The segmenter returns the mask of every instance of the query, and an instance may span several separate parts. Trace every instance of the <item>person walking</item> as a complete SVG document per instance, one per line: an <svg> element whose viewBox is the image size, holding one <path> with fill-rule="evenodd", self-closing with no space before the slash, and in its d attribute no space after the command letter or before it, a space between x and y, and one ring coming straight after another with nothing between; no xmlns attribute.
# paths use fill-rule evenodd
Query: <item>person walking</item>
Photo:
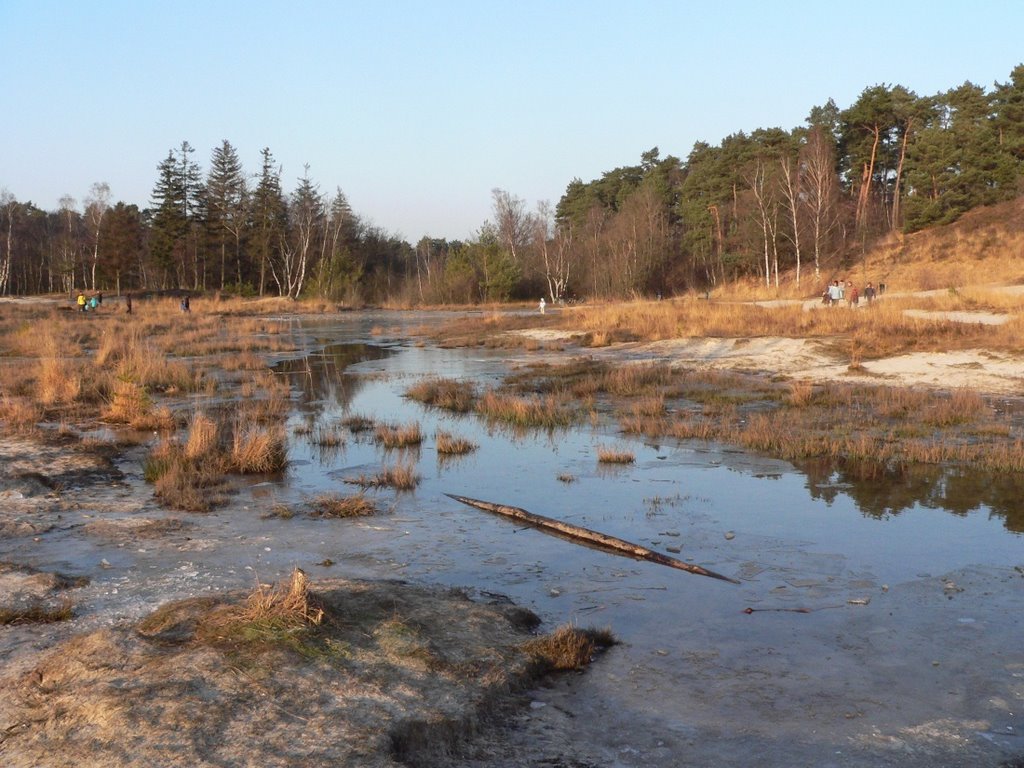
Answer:
<svg viewBox="0 0 1024 768"><path fill-rule="evenodd" d="M539 305L539 310L541 314L545 314L546 303L544 298L543 296L540 300Z"/></svg>
<svg viewBox="0 0 1024 768"><path fill-rule="evenodd" d="M872 282L868 282L863 292L864 297L866 301L869 306L871 305L876 295L876 290L873 286Z"/></svg>
<svg viewBox="0 0 1024 768"><path fill-rule="evenodd" d="M80 291L77 298L77 303L80 312L86 312L86 299L83 292Z"/></svg>
<svg viewBox="0 0 1024 768"><path fill-rule="evenodd" d="M126 308L126 314L132 314L132 297L131 293L127 293L125 298Z"/></svg>
<svg viewBox="0 0 1024 768"><path fill-rule="evenodd" d="M842 300L843 292L839 280L834 280L828 288L830 304L834 306L839 304Z"/></svg>

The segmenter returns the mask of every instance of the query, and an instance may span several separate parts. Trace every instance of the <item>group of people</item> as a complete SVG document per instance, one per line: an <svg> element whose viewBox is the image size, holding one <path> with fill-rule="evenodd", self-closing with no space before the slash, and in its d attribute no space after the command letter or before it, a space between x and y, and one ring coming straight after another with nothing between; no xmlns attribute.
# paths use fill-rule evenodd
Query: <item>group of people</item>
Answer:
<svg viewBox="0 0 1024 768"><path fill-rule="evenodd" d="M862 292L849 279L844 283L836 278L822 293L822 304L834 306L841 304L845 301L851 308L859 305L861 297L870 305L884 288L881 284L877 290L871 281L867 283Z"/></svg>
<svg viewBox="0 0 1024 768"><path fill-rule="evenodd" d="M88 298L83 291L79 291L76 302L79 310L83 312L96 310L103 302L103 292L99 292ZM179 306L180 310L184 313L190 313L191 309L190 302L190 298L187 294L182 297ZM133 298L131 293L126 293L124 297L124 302L127 314L132 314L133 304Z"/></svg>
<svg viewBox="0 0 1024 768"><path fill-rule="evenodd" d="M87 299L84 293L80 291L77 298L77 305L80 312L92 311L96 310L102 303L103 299L102 292L98 292Z"/></svg>

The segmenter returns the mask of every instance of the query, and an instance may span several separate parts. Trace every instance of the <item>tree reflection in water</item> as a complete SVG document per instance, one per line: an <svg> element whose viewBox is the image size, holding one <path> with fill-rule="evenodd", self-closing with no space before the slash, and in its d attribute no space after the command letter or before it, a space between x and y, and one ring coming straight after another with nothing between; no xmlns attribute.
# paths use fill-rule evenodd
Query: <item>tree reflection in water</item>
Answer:
<svg viewBox="0 0 1024 768"><path fill-rule="evenodd" d="M918 506L945 510L955 515L963 516L986 507L991 517L1002 517L1006 530L1024 534L1024 479L1012 474L997 474L962 468L915 464L889 465L873 462L836 461L829 459L812 459L793 463L806 477L810 497L832 503L840 493L849 496L863 514L876 518L897 515Z"/></svg>
<svg viewBox="0 0 1024 768"><path fill-rule="evenodd" d="M348 367L361 362L384 359L393 353L389 350L380 346L358 343L340 343L325 346L322 350L301 358L281 362L273 367L275 373L289 375L292 385L302 390L298 407L314 420L325 409L337 409L346 410L363 383L359 375L346 373Z"/></svg>

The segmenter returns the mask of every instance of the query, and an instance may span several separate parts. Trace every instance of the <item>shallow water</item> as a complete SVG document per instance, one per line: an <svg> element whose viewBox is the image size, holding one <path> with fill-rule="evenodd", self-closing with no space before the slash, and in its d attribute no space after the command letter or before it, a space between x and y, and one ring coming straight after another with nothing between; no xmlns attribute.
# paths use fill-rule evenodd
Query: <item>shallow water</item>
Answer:
<svg viewBox="0 0 1024 768"><path fill-rule="evenodd" d="M623 642L585 676L540 693L520 732L533 751L566 710L577 714L566 727L585 745L561 751L616 765L679 765L680 749L709 765L729 763L756 743L774 757L767 764L825 760L844 753L849 764L872 765L903 737L889 736L940 718L973 722L974 739L1002 754L1016 748L1007 735L1024 726L1012 702L987 721L978 710L991 709L991 684L977 699L958 695L953 706L936 700L928 685L957 689L963 665L1016 643L1019 585L992 586L1024 562L1019 481L932 468L877 476L811 461L803 468L721 446L698 442L660 444L622 436L609 420L565 430L516 433L478 419L430 409L402 396L422 376L437 375L491 385L529 356L475 349L448 350L405 345L399 328L368 338L365 321L317 327L317 337L352 347L333 347L320 377L318 355L299 366L304 398L291 424L335 424L352 413L400 424L417 421L426 439L418 451L386 453L368 438L350 437L343 449L327 452L296 436L287 481L273 492L286 502L328 491L352 492L344 480L401 461L415 461L422 480L414 492L370 491L389 511L373 518L353 521L287 521L280 524L290 548L264 557L281 568L331 558L340 567L464 587L483 595L499 593L536 610L550 626L565 622L610 627ZM633 541L741 580L739 587L581 547L456 503L447 492L521 507ZM480 445L471 455L445 462L434 450L434 434L442 428ZM1003 701L1021 698L1014 657L984 672L1005 682ZM600 445L633 451L635 464L605 469L596 461ZM960 753L961 745L938 744L929 760Z"/></svg>
<svg viewBox="0 0 1024 768"><path fill-rule="evenodd" d="M493 386L514 366L539 354L417 346L407 340L406 329L444 316L361 313L293 323L298 353L276 360L275 371L292 382L296 408L289 418L289 468L281 478L258 478L225 508L203 516L181 516L190 527L161 546L80 535L95 516L89 508L17 553L31 564L93 577L92 605L104 622L138 616L170 597L242 587L283 577L295 566L319 575L388 577L463 587L484 598L503 595L538 612L549 629L568 621L611 629L622 641L585 674L534 693L534 705L511 736L511 753L579 756L597 765L685 765L732 765L761 751L765 765L883 765L945 764L968 748L999 755L1014 753L1016 733L1024 733L1024 655L1019 650L1024 554L1024 489L1017 479L933 468L881 475L811 461L800 467L723 446L694 441L657 444L620 435L609 417L565 430L516 433L478 419L423 407L402 394L424 376L444 376ZM446 492L512 505L626 539L741 580L733 585L576 545L454 502ZM399 462L414 462L422 481L413 492L366 491L383 509L376 517L346 520L267 517L275 503L298 507L318 493L357 491L344 481ZM339 448L317 446L314 436L353 414L398 424L418 421L425 440L418 450L385 452L366 434L349 434ZM438 428L469 439L480 447L466 456L444 461L434 447ZM148 493L135 455L122 463L127 483L112 490L114 498ZM606 468L596 461L601 445L633 451L633 465ZM960 742L919 736L922 728L937 721Z"/></svg>

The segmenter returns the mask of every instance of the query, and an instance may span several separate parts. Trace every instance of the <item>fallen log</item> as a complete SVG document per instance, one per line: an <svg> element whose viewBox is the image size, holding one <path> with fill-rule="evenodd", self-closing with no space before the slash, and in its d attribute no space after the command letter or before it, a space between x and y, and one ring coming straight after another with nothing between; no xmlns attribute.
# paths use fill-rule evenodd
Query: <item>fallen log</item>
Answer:
<svg viewBox="0 0 1024 768"><path fill-rule="evenodd" d="M737 584L737 580L693 564L688 563L662 554L640 545L586 528L532 513L518 507L508 506L452 494L444 494L457 501L475 508L524 522L545 532L552 533L617 554L624 555L692 573Z"/></svg>

